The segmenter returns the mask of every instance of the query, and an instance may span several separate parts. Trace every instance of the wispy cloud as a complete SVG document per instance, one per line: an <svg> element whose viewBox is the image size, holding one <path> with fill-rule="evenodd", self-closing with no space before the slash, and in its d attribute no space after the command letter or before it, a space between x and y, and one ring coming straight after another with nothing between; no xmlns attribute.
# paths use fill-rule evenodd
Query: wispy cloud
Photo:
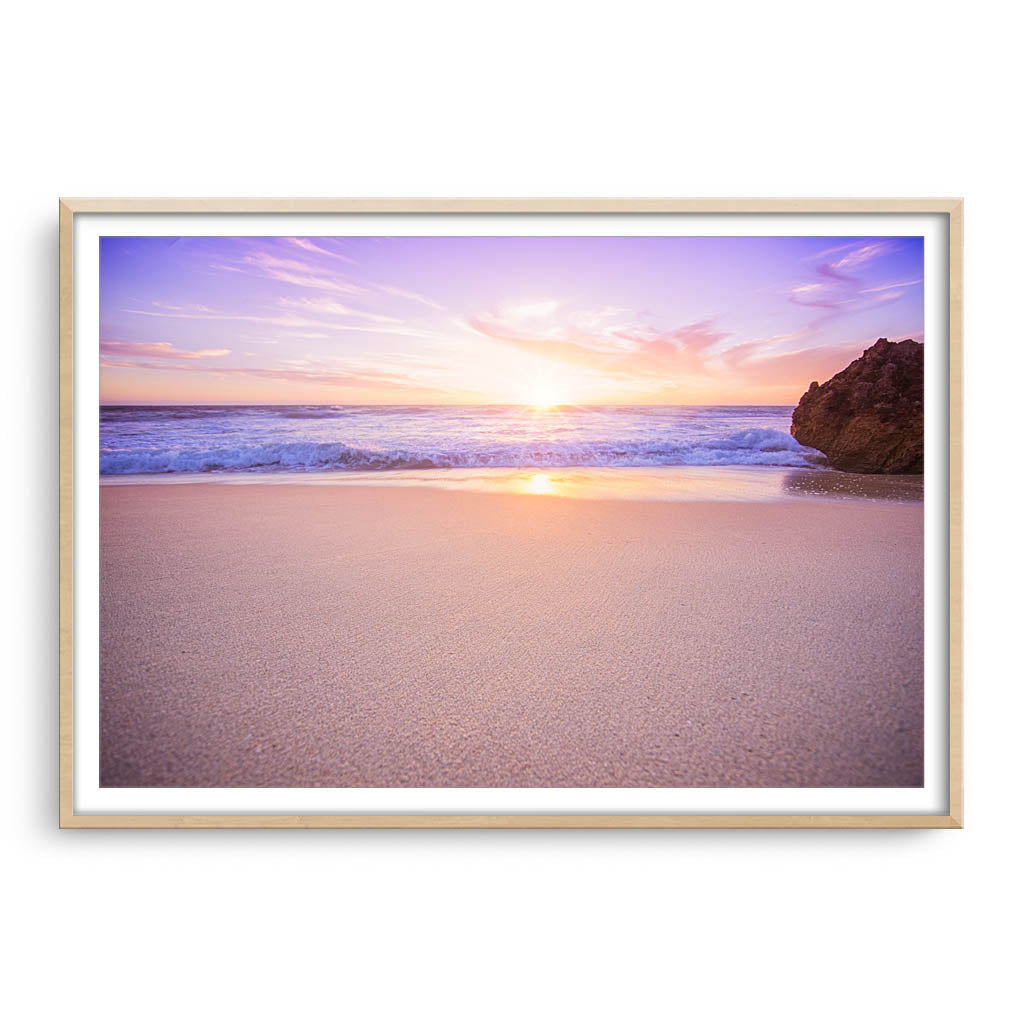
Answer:
<svg viewBox="0 0 1024 1024"><path fill-rule="evenodd" d="M221 357L230 354L230 349L223 348L213 349L204 349L196 351L177 348L171 342L131 342L118 339L109 338L100 340L101 356L124 356L166 360L202 360Z"/></svg>
<svg viewBox="0 0 1024 1024"><path fill-rule="evenodd" d="M363 387L384 383L393 384L411 384L412 380L408 375L357 370L352 371L318 368L307 369L283 367L237 367L215 366L206 371L213 376L229 376L252 377L275 380L341 387Z"/></svg>
<svg viewBox="0 0 1024 1024"><path fill-rule="evenodd" d="M822 310L827 314L836 315L846 307L854 306L863 301L859 296L875 292L884 292L879 301L894 301L901 293L893 295L893 290L903 285L885 285L877 287L863 287L863 283L857 275L868 268L871 263L891 253L897 244L891 239L863 243L855 242L825 250L815 257L833 256L815 267L815 280L798 284L790 290L789 299L793 304Z"/></svg>
<svg viewBox="0 0 1024 1024"><path fill-rule="evenodd" d="M378 283L374 286L377 291L423 305L436 310L442 310L444 307L439 303L419 293L391 285Z"/></svg>
<svg viewBox="0 0 1024 1024"><path fill-rule="evenodd" d="M330 250L315 242L312 239L303 237L292 237L285 239L285 241L306 251L315 254L327 256L351 264L356 264L355 260L344 254Z"/></svg>
<svg viewBox="0 0 1024 1024"><path fill-rule="evenodd" d="M893 249L893 243L888 240L884 240L856 247L846 253L831 265L835 271L847 271L870 262L887 253Z"/></svg>
<svg viewBox="0 0 1024 1024"><path fill-rule="evenodd" d="M343 253L327 248L328 239L313 239L302 237L285 237L270 243L257 243L235 256L233 263L222 259L209 263L206 269L257 276L299 288L351 296L361 296L365 301L375 295L393 297L434 310L444 310L443 304L419 292L388 283L371 281L361 282L345 275L332 263L337 260L350 265L358 265L358 261ZM302 253L293 253L296 248Z"/></svg>
<svg viewBox="0 0 1024 1024"><path fill-rule="evenodd" d="M171 309L157 310L150 310L126 308L121 312L136 315L172 319L211 321L226 321L249 322L281 327L324 327L321 321L287 315L266 315L218 312L211 310L206 312L176 311Z"/></svg>
<svg viewBox="0 0 1024 1024"><path fill-rule="evenodd" d="M519 304L505 308L502 312L506 318L517 320L531 320L552 315L559 307L560 303L556 300L550 299L536 302Z"/></svg>
<svg viewBox="0 0 1024 1024"><path fill-rule="evenodd" d="M273 280L296 287L349 294L365 294L367 289L343 276L340 272L315 257L323 256L349 263L355 262L342 254L331 252L307 239L287 238L280 241L311 255L312 259L304 259L281 254L285 246L277 243L271 247L256 244L244 251L227 259L222 257L207 264L209 270L246 274Z"/></svg>
<svg viewBox="0 0 1024 1024"><path fill-rule="evenodd" d="M902 289L924 283L920 277L913 280L894 282L861 289L861 294L867 294L877 292L890 291L896 289Z"/></svg>
<svg viewBox="0 0 1024 1024"><path fill-rule="evenodd" d="M868 242L859 239L855 239L818 252L809 257L814 261L820 260L826 257L839 255L838 259L828 261L836 270L856 266L892 252L898 244L898 240L889 239L875 240Z"/></svg>
<svg viewBox="0 0 1024 1024"><path fill-rule="evenodd" d="M229 350L205 350L193 353L176 350L168 343L141 343L108 339L101 342L101 364L106 367L157 371L167 369L166 359L184 360L178 371L190 371L216 377L248 377L317 385L356 388L386 384L390 386L410 386L415 383L409 374L389 364L372 364L339 360L287 359L280 361L284 365L255 367L197 364L193 360L205 360L229 355ZM250 358L257 353L244 353Z"/></svg>
<svg viewBox="0 0 1024 1024"><path fill-rule="evenodd" d="M368 311L351 307L339 302L330 299L310 298L303 298L295 299L283 298L278 301L283 306L298 309L311 314L331 319L339 317L353 317L370 320L374 322L398 324L404 323L403 319L395 316L372 313Z"/></svg>
<svg viewBox="0 0 1024 1024"><path fill-rule="evenodd" d="M160 309L168 311L183 312L198 312L209 313L214 312L208 306L194 304L186 305L179 305L153 300L151 304Z"/></svg>
<svg viewBox="0 0 1024 1024"><path fill-rule="evenodd" d="M328 338L336 332L350 332L391 335L422 338L437 338L437 333L410 325L398 318L356 310L339 303L323 302L313 299L282 300L279 303L313 315L298 315L286 313L251 314L245 313L177 311L173 309L152 310L125 308L121 312L140 316L173 319L205 321L223 321L259 324L266 327L287 330L293 337ZM344 315L368 320L368 323L346 323L331 318Z"/></svg>
<svg viewBox="0 0 1024 1024"><path fill-rule="evenodd" d="M277 281L297 286L347 294L365 294L365 288L350 281L338 274L326 275L323 268L303 261L281 257L269 252L258 250L242 256L243 263L254 268L262 275Z"/></svg>
<svg viewBox="0 0 1024 1024"><path fill-rule="evenodd" d="M843 305L853 301L853 296L849 291L845 278L829 281L822 281L802 284L794 287L790 294L790 301L797 305L827 310L835 310ZM822 270L823 276L829 276L829 270Z"/></svg>

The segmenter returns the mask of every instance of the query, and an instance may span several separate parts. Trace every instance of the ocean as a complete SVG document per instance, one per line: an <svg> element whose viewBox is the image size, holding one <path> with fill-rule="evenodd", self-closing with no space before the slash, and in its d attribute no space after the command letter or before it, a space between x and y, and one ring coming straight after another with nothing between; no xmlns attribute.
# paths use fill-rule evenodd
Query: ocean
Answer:
<svg viewBox="0 0 1024 1024"><path fill-rule="evenodd" d="M796 442L789 434L792 406L560 406L544 410L525 406L436 406L255 405L249 406L103 406L100 411L100 475L277 473L284 474L452 469L586 469L759 466L820 468L825 456Z"/></svg>

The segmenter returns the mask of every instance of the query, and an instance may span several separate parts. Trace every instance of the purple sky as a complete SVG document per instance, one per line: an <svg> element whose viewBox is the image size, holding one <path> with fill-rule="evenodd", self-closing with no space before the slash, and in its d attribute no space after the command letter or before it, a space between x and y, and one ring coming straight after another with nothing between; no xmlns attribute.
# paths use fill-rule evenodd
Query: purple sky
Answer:
<svg viewBox="0 0 1024 1024"><path fill-rule="evenodd" d="M105 403L588 403L795 404L812 379L827 380L879 337L923 339L923 247L921 238L833 237L109 237L101 239L101 401Z"/></svg>

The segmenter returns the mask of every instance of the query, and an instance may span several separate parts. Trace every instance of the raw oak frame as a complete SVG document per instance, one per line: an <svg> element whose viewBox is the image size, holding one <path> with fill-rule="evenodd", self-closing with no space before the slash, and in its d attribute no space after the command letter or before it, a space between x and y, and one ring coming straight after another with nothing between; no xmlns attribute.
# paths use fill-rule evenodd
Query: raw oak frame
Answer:
<svg viewBox="0 0 1024 1024"><path fill-rule="evenodd" d="M60 322L59 395L60 464L59 469L59 823L61 828L473 828L568 829L591 828L667 829L864 828L963 828L962 675L962 450L963 200L958 198L764 198L702 199L512 198L64 198L59 205ZM647 814L493 815L139 815L75 814L73 799L73 406L73 293L74 215L80 213L186 213L239 214L280 213L745 213L863 213L943 214L949 218L949 628L948 814L940 815L651 815Z"/></svg>

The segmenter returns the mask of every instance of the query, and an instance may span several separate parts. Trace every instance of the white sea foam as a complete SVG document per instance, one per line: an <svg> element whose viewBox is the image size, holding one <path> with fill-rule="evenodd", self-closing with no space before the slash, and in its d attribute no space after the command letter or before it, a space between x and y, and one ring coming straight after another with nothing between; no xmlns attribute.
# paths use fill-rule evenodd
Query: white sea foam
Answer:
<svg viewBox="0 0 1024 1024"><path fill-rule="evenodd" d="M306 407L109 407L102 410L100 472L105 475L259 471L357 471L447 468L520 468L724 466L814 467L825 463L821 453L798 444L787 431L791 409L783 407L585 407L538 411L522 407Z"/></svg>

